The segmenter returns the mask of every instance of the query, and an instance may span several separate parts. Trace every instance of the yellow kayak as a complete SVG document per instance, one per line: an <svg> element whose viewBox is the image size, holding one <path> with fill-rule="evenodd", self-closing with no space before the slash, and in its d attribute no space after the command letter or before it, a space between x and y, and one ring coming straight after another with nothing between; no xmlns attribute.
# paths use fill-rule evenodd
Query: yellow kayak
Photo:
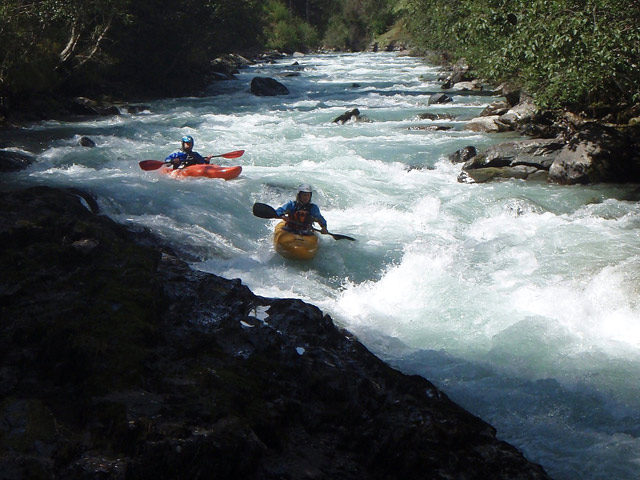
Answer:
<svg viewBox="0 0 640 480"><path fill-rule="evenodd" d="M301 235L282 229L287 224L284 221L277 224L274 231L274 238L273 240L275 251L285 258L299 260L310 260L316 255L318 248L318 237L315 233L310 235Z"/></svg>

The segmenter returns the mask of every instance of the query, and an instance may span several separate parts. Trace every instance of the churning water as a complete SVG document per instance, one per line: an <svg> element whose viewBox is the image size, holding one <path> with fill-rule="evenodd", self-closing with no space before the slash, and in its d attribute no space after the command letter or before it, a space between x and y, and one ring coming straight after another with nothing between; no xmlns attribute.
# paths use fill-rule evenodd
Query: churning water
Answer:
<svg viewBox="0 0 640 480"><path fill-rule="evenodd" d="M234 80L213 85L209 97L172 99L150 103L146 112L75 122L41 122L17 133L4 132L2 141L38 154L37 163L27 171L3 176L3 189L41 184L78 187L95 193L105 214L135 228L146 227L171 244L196 268L231 278L239 278L257 294L272 297L298 297L315 304L356 335L375 353L401 370L426 376L456 401L497 428L499 437L515 445L556 479L640 479L640 192L637 186L560 186L514 180L474 185L457 183L460 166L449 163L445 156L469 144L481 149L514 136L467 132L464 125L494 98L453 93L454 103L428 106L429 95L440 92L439 70L417 59L388 53L304 56L247 68ZM305 263L286 261L274 253L270 242L274 221L255 218L250 211L254 201L277 206L292 198L299 182L310 183L331 232L354 236L356 243L323 236L317 258ZM195 136L195 150L205 155L246 149L242 158L220 163L243 165L243 174L235 180L197 179L178 180L138 168L140 159L162 159L177 148L184 133ZM289 96L257 97L248 92L253 76L272 76L290 88ZM365 121L341 125L331 120L353 107L359 109ZM98 144L94 149L77 146L80 136L88 136ZM421 119L423 113L441 114L438 120Z"/></svg>

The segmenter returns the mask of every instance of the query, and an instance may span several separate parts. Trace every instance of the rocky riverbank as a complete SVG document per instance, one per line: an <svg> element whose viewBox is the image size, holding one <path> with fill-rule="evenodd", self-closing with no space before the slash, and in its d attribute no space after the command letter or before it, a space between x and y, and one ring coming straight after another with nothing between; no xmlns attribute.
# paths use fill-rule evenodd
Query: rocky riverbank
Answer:
<svg viewBox="0 0 640 480"><path fill-rule="evenodd" d="M495 145L479 153L473 144L453 153L449 158L453 163L464 163L458 180L467 183L482 183L490 180L511 178L550 182L564 185L598 183L640 183L640 105L626 107L597 119L564 111L544 111L539 109L528 95L519 89L503 85L492 92L504 98L491 103L478 117L469 121L466 128L473 131L493 133L512 132L521 134L524 138ZM439 101L452 101L460 92L483 93L482 82L469 76L468 67L463 62L452 67L450 74L443 81L442 88L446 93L440 94Z"/></svg>
<svg viewBox="0 0 640 480"><path fill-rule="evenodd" d="M293 299L261 298L236 281L192 270L145 232L131 232L97 212L96 201L84 192L38 187L0 194L5 213L1 218L0 345L0 478L118 479L221 478L237 479L380 478L548 479L542 468L527 461L517 449L497 439L494 428L462 409L424 378L404 375L380 361L352 336L315 307Z"/></svg>

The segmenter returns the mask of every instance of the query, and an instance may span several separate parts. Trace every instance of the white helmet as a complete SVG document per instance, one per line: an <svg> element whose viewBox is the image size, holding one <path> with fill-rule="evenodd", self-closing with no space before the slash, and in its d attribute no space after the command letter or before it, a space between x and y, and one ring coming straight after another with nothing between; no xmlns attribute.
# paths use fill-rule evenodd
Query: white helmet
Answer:
<svg viewBox="0 0 640 480"><path fill-rule="evenodd" d="M312 193L312 189L310 185L308 184L300 184L298 187L298 193Z"/></svg>

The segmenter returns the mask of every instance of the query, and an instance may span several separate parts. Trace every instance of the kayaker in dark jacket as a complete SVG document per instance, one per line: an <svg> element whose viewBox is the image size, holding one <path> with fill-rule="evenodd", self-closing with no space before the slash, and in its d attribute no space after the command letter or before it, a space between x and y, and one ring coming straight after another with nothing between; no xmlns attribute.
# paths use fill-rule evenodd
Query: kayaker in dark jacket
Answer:
<svg viewBox="0 0 640 480"><path fill-rule="evenodd" d="M187 135L187 136L182 137L181 151L173 153L166 157L165 162L173 164L173 169L182 168L192 165L201 164L208 164L212 156L203 157L198 153L193 151L194 141L192 136Z"/></svg>
<svg viewBox="0 0 640 480"><path fill-rule="evenodd" d="M276 210L276 214L288 224L283 229L304 235L308 235L312 233L312 226L315 221L321 226L321 233L328 234L327 223L316 204L311 203L312 191L311 187L307 184L303 184L298 187L296 199L288 202L284 205Z"/></svg>

